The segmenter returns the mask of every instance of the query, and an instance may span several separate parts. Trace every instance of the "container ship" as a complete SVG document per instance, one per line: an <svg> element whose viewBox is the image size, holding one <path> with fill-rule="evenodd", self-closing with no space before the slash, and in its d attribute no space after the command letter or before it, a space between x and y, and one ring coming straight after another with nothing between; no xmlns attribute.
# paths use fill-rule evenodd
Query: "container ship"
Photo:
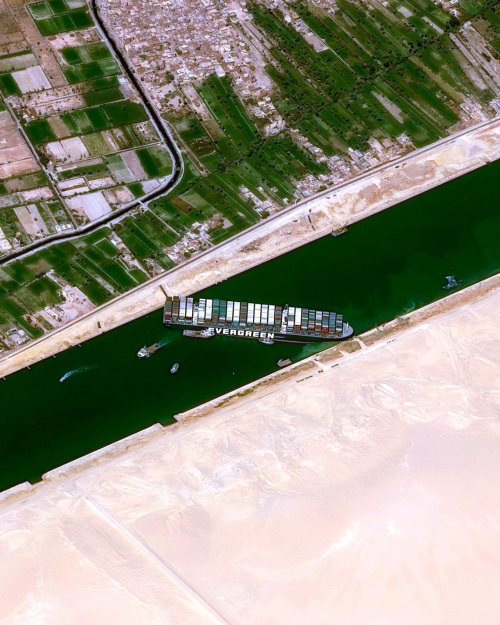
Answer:
<svg viewBox="0 0 500 625"><path fill-rule="evenodd" d="M164 308L164 326L183 328L183 335L199 338L210 338L220 335L258 340L266 344L271 344L276 341L281 342L303 343L342 340L353 335L353 328L343 320L343 315L333 312L284 305L264 304L216 299L201 298L195 301L192 297L167 297Z"/></svg>

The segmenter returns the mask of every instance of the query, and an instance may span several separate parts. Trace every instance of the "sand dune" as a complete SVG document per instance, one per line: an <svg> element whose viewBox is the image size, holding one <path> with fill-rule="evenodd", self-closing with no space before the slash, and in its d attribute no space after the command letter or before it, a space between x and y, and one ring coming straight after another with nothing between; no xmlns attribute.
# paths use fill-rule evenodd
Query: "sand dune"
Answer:
<svg viewBox="0 0 500 625"><path fill-rule="evenodd" d="M333 364L324 357L322 368L299 383L292 377L263 396L247 397L208 416L167 429L157 428L136 445L83 467L56 471L36 490L0 505L0 588L0 623L145 624L332 625L488 625L500 620L500 290L464 307L442 313L379 344L364 348Z"/></svg>

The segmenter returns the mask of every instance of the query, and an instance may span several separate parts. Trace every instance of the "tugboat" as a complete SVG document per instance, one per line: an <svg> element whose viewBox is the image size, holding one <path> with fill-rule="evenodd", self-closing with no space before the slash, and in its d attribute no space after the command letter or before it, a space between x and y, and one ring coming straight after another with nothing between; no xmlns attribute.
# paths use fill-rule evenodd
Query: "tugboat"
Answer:
<svg viewBox="0 0 500 625"><path fill-rule="evenodd" d="M263 344L268 345L272 345L274 344L274 340L271 338L267 337L265 338L261 338L257 340Z"/></svg>
<svg viewBox="0 0 500 625"><path fill-rule="evenodd" d="M162 345L158 343L155 343L149 346L144 346L140 349L138 350L137 355L138 358L141 359L149 358L150 356L158 351L162 348Z"/></svg>
<svg viewBox="0 0 500 625"><path fill-rule="evenodd" d="M170 369L170 373L173 374L177 373L179 369L179 363L174 363Z"/></svg>
<svg viewBox="0 0 500 625"><path fill-rule="evenodd" d="M456 287L462 284L462 280L458 280L455 276L451 275L449 276L445 276L445 278L447 282L442 288L446 290L448 290Z"/></svg>
<svg viewBox="0 0 500 625"><path fill-rule="evenodd" d="M284 359L281 359L277 361L277 365L281 368L292 364L292 361L288 358Z"/></svg>
<svg viewBox="0 0 500 625"><path fill-rule="evenodd" d="M183 336L195 338L208 339L212 338L216 335L212 329L196 330L185 329L183 332Z"/></svg>

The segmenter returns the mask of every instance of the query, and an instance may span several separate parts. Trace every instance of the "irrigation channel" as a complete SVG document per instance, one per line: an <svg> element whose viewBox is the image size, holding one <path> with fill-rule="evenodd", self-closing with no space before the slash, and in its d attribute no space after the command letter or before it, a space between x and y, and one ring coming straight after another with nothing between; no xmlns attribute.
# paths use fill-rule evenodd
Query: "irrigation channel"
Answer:
<svg viewBox="0 0 500 625"><path fill-rule="evenodd" d="M77 228L56 233L5 254L0 259L0 265L25 256L34 251L57 243L64 240L72 240L94 231L103 226L128 213L133 209L169 192L182 181L184 170L184 164L181 152L171 135L167 125L156 110L135 74L120 51L117 45L106 29L99 13L96 0L92 0L89 5L89 9L97 27L117 62L140 95L141 101L159 135L167 148L172 160L172 174L155 189L139 198L110 212L98 219ZM19 127L27 143L31 145L30 141L22 127ZM9 107L13 120L17 118ZM32 149L34 155L37 151Z"/></svg>
<svg viewBox="0 0 500 625"><path fill-rule="evenodd" d="M253 341L220 337L207 341L183 338L178 330L166 329L161 325L161 312L157 311L51 358L0 381L1 430L0 445L0 490L25 480L36 481L42 473L157 422L171 423L174 415L277 369L276 362L281 358L301 359L322 347L287 344L264 345ZM500 214L499 193L500 161L494 163L352 226L346 234L338 238L326 237L208 289L203 294L230 299L293 305L342 311L358 333L444 296L445 275L456 274L464 287L500 271ZM142 345L162 340L166 346L148 360L139 361L135 354ZM174 376L168 372L173 362L180 362L180 371Z"/></svg>

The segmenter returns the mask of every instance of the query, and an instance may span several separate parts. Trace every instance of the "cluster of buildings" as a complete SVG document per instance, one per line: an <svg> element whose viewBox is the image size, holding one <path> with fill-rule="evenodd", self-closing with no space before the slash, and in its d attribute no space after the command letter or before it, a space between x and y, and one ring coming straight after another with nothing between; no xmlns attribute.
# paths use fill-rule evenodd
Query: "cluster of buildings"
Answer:
<svg viewBox="0 0 500 625"><path fill-rule="evenodd" d="M272 84L265 71L266 60L265 51L259 39L260 35L252 25L248 11L238 2L221 3L214 0L169 0L150 2L139 1L132 6L126 0L104 0L100 5L101 13L133 65L153 100L169 119L181 118L194 112L203 117L203 104L194 86L200 85L210 74L230 75L238 93L253 115L263 120L268 132L279 129L282 121L269 96Z"/></svg>

